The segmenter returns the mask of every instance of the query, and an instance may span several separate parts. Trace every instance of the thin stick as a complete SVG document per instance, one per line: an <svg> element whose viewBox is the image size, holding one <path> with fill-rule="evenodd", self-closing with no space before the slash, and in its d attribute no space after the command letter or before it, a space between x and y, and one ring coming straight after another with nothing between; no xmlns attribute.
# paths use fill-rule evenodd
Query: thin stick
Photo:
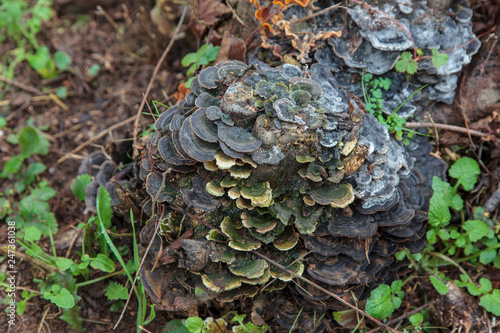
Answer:
<svg viewBox="0 0 500 333"><path fill-rule="evenodd" d="M430 122L406 122L405 127L409 128L430 127L434 127L447 130L463 133L468 134L466 133L470 133L470 135L475 136L481 137L488 136L489 134L474 130L469 130L469 131L465 128L457 126L437 123L434 124Z"/></svg>
<svg viewBox="0 0 500 333"><path fill-rule="evenodd" d="M97 140L103 137L111 131L112 131L125 125L135 120L136 116L133 116L119 123L114 125L107 129L101 132L97 135L92 137L84 143L79 146L68 153L64 155L64 156L57 160L57 164L59 164L63 162L69 158L69 157L87 146Z"/></svg>
<svg viewBox="0 0 500 333"><path fill-rule="evenodd" d="M39 95L43 95L44 93L40 90L38 89L19 82L12 80L2 76L0 76L0 81L2 81L15 86L32 93Z"/></svg>
<svg viewBox="0 0 500 333"><path fill-rule="evenodd" d="M493 50L495 46L498 41L498 36L494 34L489 36L485 43L487 43L491 36L493 36L493 38L495 41L493 42L491 47L485 60L481 65L480 75L482 76L484 74L485 68L485 64L488 62Z"/></svg>
<svg viewBox="0 0 500 333"><path fill-rule="evenodd" d="M471 43L477 39L478 39L482 38L485 34L490 33L496 30L498 26L494 26L494 27L487 31L464 43L452 49L446 50L440 52L438 53L443 54L448 53L461 48ZM417 61L424 59L427 59L432 58L432 55L428 55L426 56L422 56L415 59L419 59Z"/></svg>
<svg viewBox="0 0 500 333"><path fill-rule="evenodd" d="M428 254L439 258L449 263L459 269L462 274L467 275L469 275L468 274L461 265L459 265L456 261L449 257L443 254L436 252L430 251L432 252L428 252ZM471 281L470 279L469 277L469 281Z"/></svg>
<svg viewBox="0 0 500 333"><path fill-rule="evenodd" d="M114 330L117 328L123 317L133 293L137 280L140 274L140 271L144 263L156 236L158 234L159 228L161 224L160 220L158 220L155 227L155 231L151 239L141 260L139 267L138 267L133 281L130 290L127 300L122 311L118 320L112 329ZM153 205L154 205L159 194L165 187L165 183L166 171L163 175L163 179L162 184L160 188L156 194L153 200ZM183 13L185 13L185 9ZM182 16L181 19L182 22ZM174 35L175 37L175 32Z"/></svg>
<svg viewBox="0 0 500 333"><path fill-rule="evenodd" d="M252 253L256 255L274 265L283 270L285 270L299 279L322 291L328 295L334 298L338 301L349 307L362 315L366 317L378 325L394 333L402 333L394 329L379 321L345 300L324 288L311 281L296 273L290 270L278 263L258 252L253 249Z"/></svg>
<svg viewBox="0 0 500 333"><path fill-rule="evenodd" d="M439 136L439 132L438 131L435 123L432 118L431 114L429 112L428 116L428 120L429 119L433 126L433 128L436 138L435 143L436 141L436 153L438 153L440 149L439 144L439 140L440 140Z"/></svg>
<svg viewBox="0 0 500 333"><path fill-rule="evenodd" d="M147 97L149 94L156 76L163 62L170 51L175 41L177 35L183 22L187 12L189 6L185 6L177 26L167 47L163 53L156 66L154 70L151 78L146 90L135 118L134 131L134 141L133 145L134 149L134 153L133 155L135 159L139 153L137 143L138 130L140 118L146 102Z"/></svg>
<svg viewBox="0 0 500 333"><path fill-rule="evenodd" d="M290 22L290 25L296 24L310 19L316 17L325 13L333 9L342 7L340 3L337 4L333 5L322 10L305 17L292 22Z"/></svg>
<svg viewBox="0 0 500 333"><path fill-rule="evenodd" d="M40 333L42 329L43 325L45 321L46 316L50 309L50 307L46 307L48 308L44 311L41 322L40 322L37 332Z"/></svg>
<svg viewBox="0 0 500 333"><path fill-rule="evenodd" d="M356 0L348 0L354 2L361 5L362 6L366 6L382 15L386 16L389 19L394 22L403 29L403 30L407 35L411 41L413 45L414 60L415 58L416 60L417 56L416 45L410 33L406 27L401 23L386 13L379 10L363 2Z"/></svg>
<svg viewBox="0 0 500 333"><path fill-rule="evenodd" d="M387 322L387 325L389 325L400 321L414 314L419 312L428 307L437 303L437 300L434 300L415 309L411 311L406 313L399 317L391 320ZM382 327L378 327L376 328L371 330L365 333L371 333L378 332L381 328Z"/></svg>
<svg viewBox="0 0 500 333"><path fill-rule="evenodd" d="M284 270L283 272L265 285L264 286L261 290L261 293L273 283L286 273ZM302 255L291 263L286 267L288 269L293 265L300 260L301 260L307 256L308 255L312 253L312 251L309 251ZM300 288L300 285L299 286Z"/></svg>
<svg viewBox="0 0 500 333"><path fill-rule="evenodd" d="M468 116L466 113L464 98L463 93L464 95L464 89L461 89L465 86L464 85L463 83L466 77L467 73L466 71L462 77L460 86L461 86L459 93L459 97L460 103L459 107L460 107L467 132L468 137L473 151L475 152L476 148L473 142L468 124ZM468 95L467 91L465 91L465 100L467 99Z"/></svg>
<svg viewBox="0 0 500 333"><path fill-rule="evenodd" d="M226 4L230 9L232 12L235 19L244 27L249 30L252 29L245 24L237 14L232 6L230 5L229 0L226 0Z"/></svg>
<svg viewBox="0 0 500 333"><path fill-rule="evenodd" d="M90 120L88 120L75 125L70 128L56 134L51 137L54 139L58 139L56 138L62 137L72 132L77 130L86 125L86 124L90 122Z"/></svg>
<svg viewBox="0 0 500 333"><path fill-rule="evenodd" d="M65 258L70 258L68 257L72 254L72 250L74 246L75 245L78 238L79 237L82 230L82 229L75 228L76 232L74 236L66 253Z"/></svg>

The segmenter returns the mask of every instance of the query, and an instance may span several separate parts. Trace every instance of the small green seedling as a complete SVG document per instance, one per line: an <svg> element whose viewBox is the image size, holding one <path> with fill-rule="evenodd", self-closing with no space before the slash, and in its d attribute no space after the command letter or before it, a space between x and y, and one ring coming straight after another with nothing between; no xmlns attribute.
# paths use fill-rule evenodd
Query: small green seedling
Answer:
<svg viewBox="0 0 500 333"><path fill-rule="evenodd" d="M52 0L40 0L33 2L29 2L22 0L0 0L0 45L7 39L17 44L17 47L4 55L3 61L0 65L0 74L12 80L15 66L26 59L32 68L45 79L54 77L63 71L69 70L71 62L71 57L63 52L57 51L52 56L47 46L39 45L36 37L42 27L42 23L50 20L54 12L52 8Z"/></svg>
<svg viewBox="0 0 500 333"><path fill-rule="evenodd" d="M193 75L194 73L199 67L207 65L216 60L220 47L218 46L214 46L211 44L205 44L196 52L190 53L183 57L181 63L184 68L190 66L186 74L188 77ZM192 77L185 84L185 88L189 88L192 80Z"/></svg>
<svg viewBox="0 0 500 333"><path fill-rule="evenodd" d="M268 331L268 326L264 325L261 327L249 322L244 324L245 314L240 315L235 311L230 311L221 317L215 320L211 317L209 317L204 320L199 317L189 317L183 321L173 320L168 323L167 326L172 332L181 333L215 333L226 332L230 331L226 328L229 326L227 319L228 315L233 315L231 322L240 324L232 327L232 332L237 333L263 333Z"/></svg>
<svg viewBox="0 0 500 333"><path fill-rule="evenodd" d="M383 96L383 92L388 90L390 88L392 81L388 78L374 78L373 74L369 73L362 73L362 83L363 95L365 103L365 109L373 115L380 123L385 125L388 128L389 132L394 134L397 140L402 140L406 146L410 143L409 139L413 137L416 132L403 127L406 123L406 119L400 117L397 111L416 94L421 90L427 86L425 85L420 88L412 94L402 103L387 116L383 111L383 105L384 101ZM408 133L406 138L403 141L403 133L404 131Z"/></svg>
<svg viewBox="0 0 500 333"><path fill-rule="evenodd" d="M417 57L414 59L413 55L409 52L402 52L400 58L396 63L395 68L398 72L402 73L406 73L412 75L416 73L418 69L418 62L423 59L427 58L431 58L431 61L434 67L439 68L444 65L446 65L449 58L447 54L445 53L438 52L437 48L432 48L432 56L424 56L422 49L418 47L417 52Z"/></svg>
<svg viewBox="0 0 500 333"><path fill-rule="evenodd" d="M365 309L366 313L375 318L382 319L388 318L397 309L401 306L405 293L401 290L403 286L403 282L400 280L398 280L393 282L390 286L383 284L379 286L371 292L371 294L367 301Z"/></svg>
<svg viewBox="0 0 500 333"><path fill-rule="evenodd" d="M82 174L84 175L79 175L75 178L73 182L72 181L71 189L73 193L78 199L78 200L83 201L85 200L85 192L87 185L92 181L91 176L87 174Z"/></svg>
<svg viewBox="0 0 500 333"><path fill-rule="evenodd" d="M448 172L449 176L457 181L454 186L447 182L443 181L438 177L434 177L432 187L434 191L430 201L429 212L429 221L430 227L427 233L428 244L424 252L424 259L421 266L432 274L429 278L431 283L439 294L444 295L448 292L447 282L452 280L443 273L438 271L439 267L452 264L458 268L460 263L466 262L477 267L479 263L483 265L493 264L496 268L500 268L500 235L495 227L496 223L487 217L482 207L477 207L472 219L465 220L463 211L464 201L460 194L460 188L467 192L473 190L480 172L479 164L473 159L464 157L453 163ZM462 267L462 273L459 280L453 280L456 285L467 289L472 296L480 297L480 304L488 311L496 315L500 315L500 290L492 288L491 281L484 277L479 278L479 283L472 280ZM451 210L461 215L463 223L458 224L451 224L452 215ZM434 252L434 246L440 240L444 247L439 253Z"/></svg>
<svg viewBox="0 0 500 333"><path fill-rule="evenodd" d="M401 55L400 59L396 62L395 68L398 72L405 73L412 75L416 73L418 69L418 63L413 59L413 55L409 52L403 52Z"/></svg>

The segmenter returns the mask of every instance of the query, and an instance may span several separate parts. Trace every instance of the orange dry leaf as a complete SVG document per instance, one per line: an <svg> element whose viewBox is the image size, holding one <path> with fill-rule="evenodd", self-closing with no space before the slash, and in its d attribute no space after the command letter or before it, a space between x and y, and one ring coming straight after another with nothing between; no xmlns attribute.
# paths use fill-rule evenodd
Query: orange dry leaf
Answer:
<svg viewBox="0 0 500 333"><path fill-rule="evenodd" d="M263 23L275 19L274 16L277 16L282 17L282 16L281 12L279 15L275 15L275 11L273 12L272 13L273 6L262 6L257 9L255 13L255 18L260 21L259 22Z"/></svg>
<svg viewBox="0 0 500 333"><path fill-rule="evenodd" d="M341 31L323 31L314 33L310 31L299 32L295 33L292 32L290 26L290 22L283 20L278 23L278 25L281 31L284 31L285 35L291 39L292 46L300 53L297 56L297 58L301 63L305 63L309 59L306 59L307 55L316 45L316 41L320 40L324 40L333 37L341 37L342 33Z"/></svg>
<svg viewBox="0 0 500 333"><path fill-rule="evenodd" d="M273 3L278 5L282 8L289 6L290 4L294 4L294 3L298 4L303 7L306 7L310 1L311 0L284 0L286 1L280 0L274 0Z"/></svg>
<svg viewBox="0 0 500 333"><path fill-rule="evenodd" d="M184 99L186 95L190 92L190 89L185 87L185 83L181 83L178 87L177 93L176 91L174 94L175 99L176 97L176 102L178 102L183 99Z"/></svg>

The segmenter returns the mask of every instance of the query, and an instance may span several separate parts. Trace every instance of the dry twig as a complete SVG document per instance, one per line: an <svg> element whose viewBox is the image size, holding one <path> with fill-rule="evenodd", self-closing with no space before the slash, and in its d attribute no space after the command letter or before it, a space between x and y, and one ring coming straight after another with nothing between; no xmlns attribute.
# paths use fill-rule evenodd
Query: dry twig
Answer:
<svg viewBox="0 0 500 333"><path fill-rule="evenodd" d="M42 319L39 325L37 332L40 333L42 330L44 324L48 325L47 324L45 321L45 319L50 309L50 308L48 305L47 307L43 314Z"/></svg>
<svg viewBox="0 0 500 333"><path fill-rule="evenodd" d="M226 4L229 9L230 9L232 13L234 18L244 27L249 30L252 29L245 24L237 14L234 9L229 2L229 0L226 0Z"/></svg>
<svg viewBox="0 0 500 333"><path fill-rule="evenodd" d="M325 13L336 8L343 8L340 3L333 5L322 10L292 22L290 22L290 25L296 24L310 19L316 17Z"/></svg>
<svg viewBox="0 0 500 333"><path fill-rule="evenodd" d="M15 86L22 89L35 94L38 95L43 95L44 93L40 90L38 89L16 81L10 79L2 76L0 76L0 81L2 81Z"/></svg>
<svg viewBox="0 0 500 333"><path fill-rule="evenodd" d="M73 155L77 152L84 148L95 141L103 137L110 132L127 124L135 120L137 116L133 116L121 122L116 124L105 130L101 132L97 135L92 137L88 140L68 153L64 155L64 156L57 160L57 164L59 164L63 162Z"/></svg>
<svg viewBox="0 0 500 333"><path fill-rule="evenodd" d="M156 65L149 83L146 90L135 118L134 129L134 141L133 145L134 151L133 155L135 159L139 155L137 144L138 129L139 125L140 117L146 103L147 96L148 96L152 87L153 83L160 68L163 62L170 51L175 41L177 35L183 22L187 12L189 6L185 6L180 18L177 26L167 47Z"/></svg>
<svg viewBox="0 0 500 333"><path fill-rule="evenodd" d="M425 122L407 122L405 125L406 128L432 127L433 127L467 134L470 133L470 135L474 136L483 137L490 135L489 134L478 131L472 129L468 130L465 128L457 126L437 123Z"/></svg>
<svg viewBox="0 0 500 333"><path fill-rule="evenodd" d="M390 325L399 322L411 316L411 315L415 314L436 303L437 303L437 300L434 300L411 311L406 313L399 317L389 321L385 324ZM376 328L371 330L365 333L373 333L378 332L381 328L382 327L378 327Z"/></svg>

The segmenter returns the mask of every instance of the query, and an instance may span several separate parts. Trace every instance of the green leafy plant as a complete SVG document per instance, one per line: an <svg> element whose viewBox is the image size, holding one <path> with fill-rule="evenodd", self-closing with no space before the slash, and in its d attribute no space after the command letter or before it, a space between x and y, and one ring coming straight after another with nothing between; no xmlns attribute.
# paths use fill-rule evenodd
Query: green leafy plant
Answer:
<svg viewBox="0 0 500 333"><path fill-rule="evenodd" d="M4 42L8 39L16 44L16 48L4 55L4 61L0 69L1 74L9 78L13 78L14 69L17 64L25 60L29 63L32 68L44 78L53 78L63 71L68 70L71 63L71 58L66 53L57 51L52 56L47 46L39 45L36 36L42 28L42 22L50 20L53 14L52 0L40 0L30 3L23 0L0 0L0 44Z"/></svg>
<svg viewBox="0 0 500 333"><path fill-rule="evenodd" d="M393 282L390 286L383 284L379 286L371 292L371 294L366 303L365 311L369 315L379 319L384 319L390 316L397 309L401 306L405 293L401 290L403 286L403 282L400 280L398 280Z"/></svg>
<svg viewBox="0 0 500 333"><path fill-rule="evenodd" d="M23 287L17 286L16 289L22 290L21 295L22 300L16 299L15 305L16 309L16 315L21 316L24 314L28 301L33 297L37 296L39 294L33 291L23 290ZM6 278L6 273L0 273L0 287L5 289L6 293L7 293L7 297L1 300L2 305L6 305L12 297L9 295L12 291L10 289L10 285L5 282ZM9 309L7 306L5 309L5 313L9 313Z"/></svg>
<svg viewBox="0 0 500 333"><path fill-rule="evenodd" d="M139 268L140 260L135 234L134 219L131 211L131 223L134 236L133 241L133 252L134 258L131 265L126 264L118 248L114 245L113 241L107 231L111 226L112 211L111 206L111 199L107 191L104 187L100 187L97 199L97 218L100 228L98 229L103 236L107 244L118 261L121 265L130 283L133 285L134 281L132 274ZM138 309L136 325L137 332L142 332L141 328L151 322L156 316L154 305L151 306L149 316L146 318L148 307L145 289L138 279L136 286L134 286L134 292L138 301ZM114 289L119 288L114 285Z"/></svg>
<svg viewBox="0 0 500 333"><path fill-rule="evenodd" d="M409 52L402 52L401 57L396 63L395 68L398 72L405 73L407 73L411 75L416 73L418 69L418 63L413 59L413 55Z"/></svg>
<svg viewBox="0 0 500 333"><path fill-rule="evenodd" d="M40 174L46 170L46 166L39 162L27 162L33 155L48 155L50 143L40 131L33 126L29 125L9 134L6 141L17 146L20 154L8 157L0 173L0 178L9 181L0 195L0 217L4 217L10 221L15 221L19 236L29 241L39 240L43 236L48 236L57 232L57 224L48 202L57 192L49 186L47 181L36 182Z"/></svg>
<svg viewBox="0 0 500 333"><path fill-rule="evenodd" d="M266 324L261 327L249 322L245 323L244 320L247 316L243 314L239 314L235 311L231 311L219 318L214 320L212 317L208 317L204 320L199 317L190 317L182 321L180 320L171 320L164 328L164 332L166 332L168 327L168 332L183 333L224 333L228 332L239 333L263 333L268 331L269 328ZM230 331L228 328L229 324L227 318L232 315L231 323L236 323L239 325L234 325Z"/></svg>
<svg viewBox="0 0 500 333"><path fill-rule="evenodd" d="M438 52L436 47L432 49L432 54L431 59L432 63L436 68L440 68L441 66L446 65L449 58L447 54Z"/></svg>
<svg viewBox="0 0 500 333"><path fill-rule="evenodd" d="M219 51L220 47L218 46L214 46L210 43L211 44L205 44L199 48L197 52L190 53L183 57L181 63L184 68L190 66L186 74L189 77L193 75L198 68L202 66L208 65L215 60ZM185 87L189 89L192 79L192 77L186 82Z"/></svg>
<svg viewBox="0 0 500 333"><path fill-rule="evenodd" d="M87 174L82 174L84 175L79 175L75 178L73 182L72 181L71 189L73 193L80 201L84 201L85 197L85 192L87 185L92 181L91 176Z"/></svg>
<svg viewBox="0 0 500 333"><path fill-rule="evenodd" d="M400 58L396 63L395 68L398 72L405 73L412 75L416 73L418 69L418 62L426 58L431 58L431 61L435 68L439 68L444 65L446 65L449 58L447 54L438 52L437 48L432 48L432 55L424 56L422 50L420 49L417 50L417 56L415 59L411 52L402 52Z"/></svg>
<svg viewBox="0 0 500 333"><path fill-rule="evenodd" d="M500 312L500 290L492 288L491 280L483 277L474 282L461 264L468 263L469 267L475 266L479 269L480 265L494 265L497 269L500 268L500 237L496 223L487 217L482 207L477 207L472 218L465 220L464 201L461 195L462 190L466 192L473 190L480 172L479 164L473 159L464 157L453 163L448 172L449 176L455 180L454 186L438 177L433 177L433 195L430 200L429 213L429 228L426 236L429 244L418 258L406 251L398 254L396 258L401 259L406 256L416 265L430 273L429 280L439 294L444 295L448 293L448 283L453 282L460 287L466 288L469 293L480 298L480 304L488 311L498 316ZM452 265L459 268L461 273L459 279L454 279L439 270L439 266ZM436 252L438 244L440 251Z"/></svg>
<svg viewBox="0 0 500 333"><path fill-rule="evenodd" d="M101 66L98 64L92 64L87 71L87 81L91 81L92 80L99 75L100 69L101 71Z"/></svg>
<svg viewBox="0 0 500 333"><path fill-rule="evenodd" d="M365 103L365 109L378 119L377 120L388 128L389 132L394 134L397 140L402 140L405 145L409 144L409 139L413 137L416 132L403 127L406 123L406 119L400 117L397 112L405 103L426 86L425 84L411 95L389 115L386 115L383 111L383 105L384 101L383 96L383 91L387 91L390 87L392 82L389 78L376 78L370 73L362 73L362 83L363 95ZM403 132L407 133L406 137L403 141Z"/></svg>
<svg viewBox="0 0 500 333"><path fill-rule="evenodd" d="M140 261L136 242L134 237L134 259L125 263L118 248L114 246L112 238L107 231L114 231L111 222L112 215L109 194L101 188L98 203L98 220L91 216L86 223L78 223L78 228L83 229L82 251L74 253L74 258L66 258L58 255L53 237L58 231L58 224L48 201L57 194L48 184L47 180L41 180L39 175L47 169L43 163L35 162L34 155L43 156L49 153L50 144L39 128L35 128L31 119L27 125L18 130L6 129L8 142L16 147L19 153L7 159L0 173L0 177L6 181L0 196L0 218L16 222L17 243L25 249L25 253L47 270L45 279L33 279L38 285L39 291L23 292L23 298L17 301L16 310L20 316L25 310L27 303L32 297L40 296L56 305L62 313L60 318L68 323L73 331L81 331L83 319L79 317L80 308L78 304L81 298L78 294L78 289L115 276L122 280L125 273L131 282L131 275L137 270ZM105 289L105 296L110 300L115 302L115 309L123 305L122 300L128 298L128 291L118 280L111 280ZM155 316L154 307L151 307L150 316L146 318L147 303L144 288L140 285L135 289L139 294L138 328L150 322ZM77 176L70 188L79 200L84 200L86 186L91 180L89 175ZM49 238L51 253L47 253L39 243ZM0 287L7 288L0 274ZM118 271L115 259L120 263L122 270ZM94 274L100 275L96 278L90 279ZM99 249L93 244L100 244Z"/></svg>

